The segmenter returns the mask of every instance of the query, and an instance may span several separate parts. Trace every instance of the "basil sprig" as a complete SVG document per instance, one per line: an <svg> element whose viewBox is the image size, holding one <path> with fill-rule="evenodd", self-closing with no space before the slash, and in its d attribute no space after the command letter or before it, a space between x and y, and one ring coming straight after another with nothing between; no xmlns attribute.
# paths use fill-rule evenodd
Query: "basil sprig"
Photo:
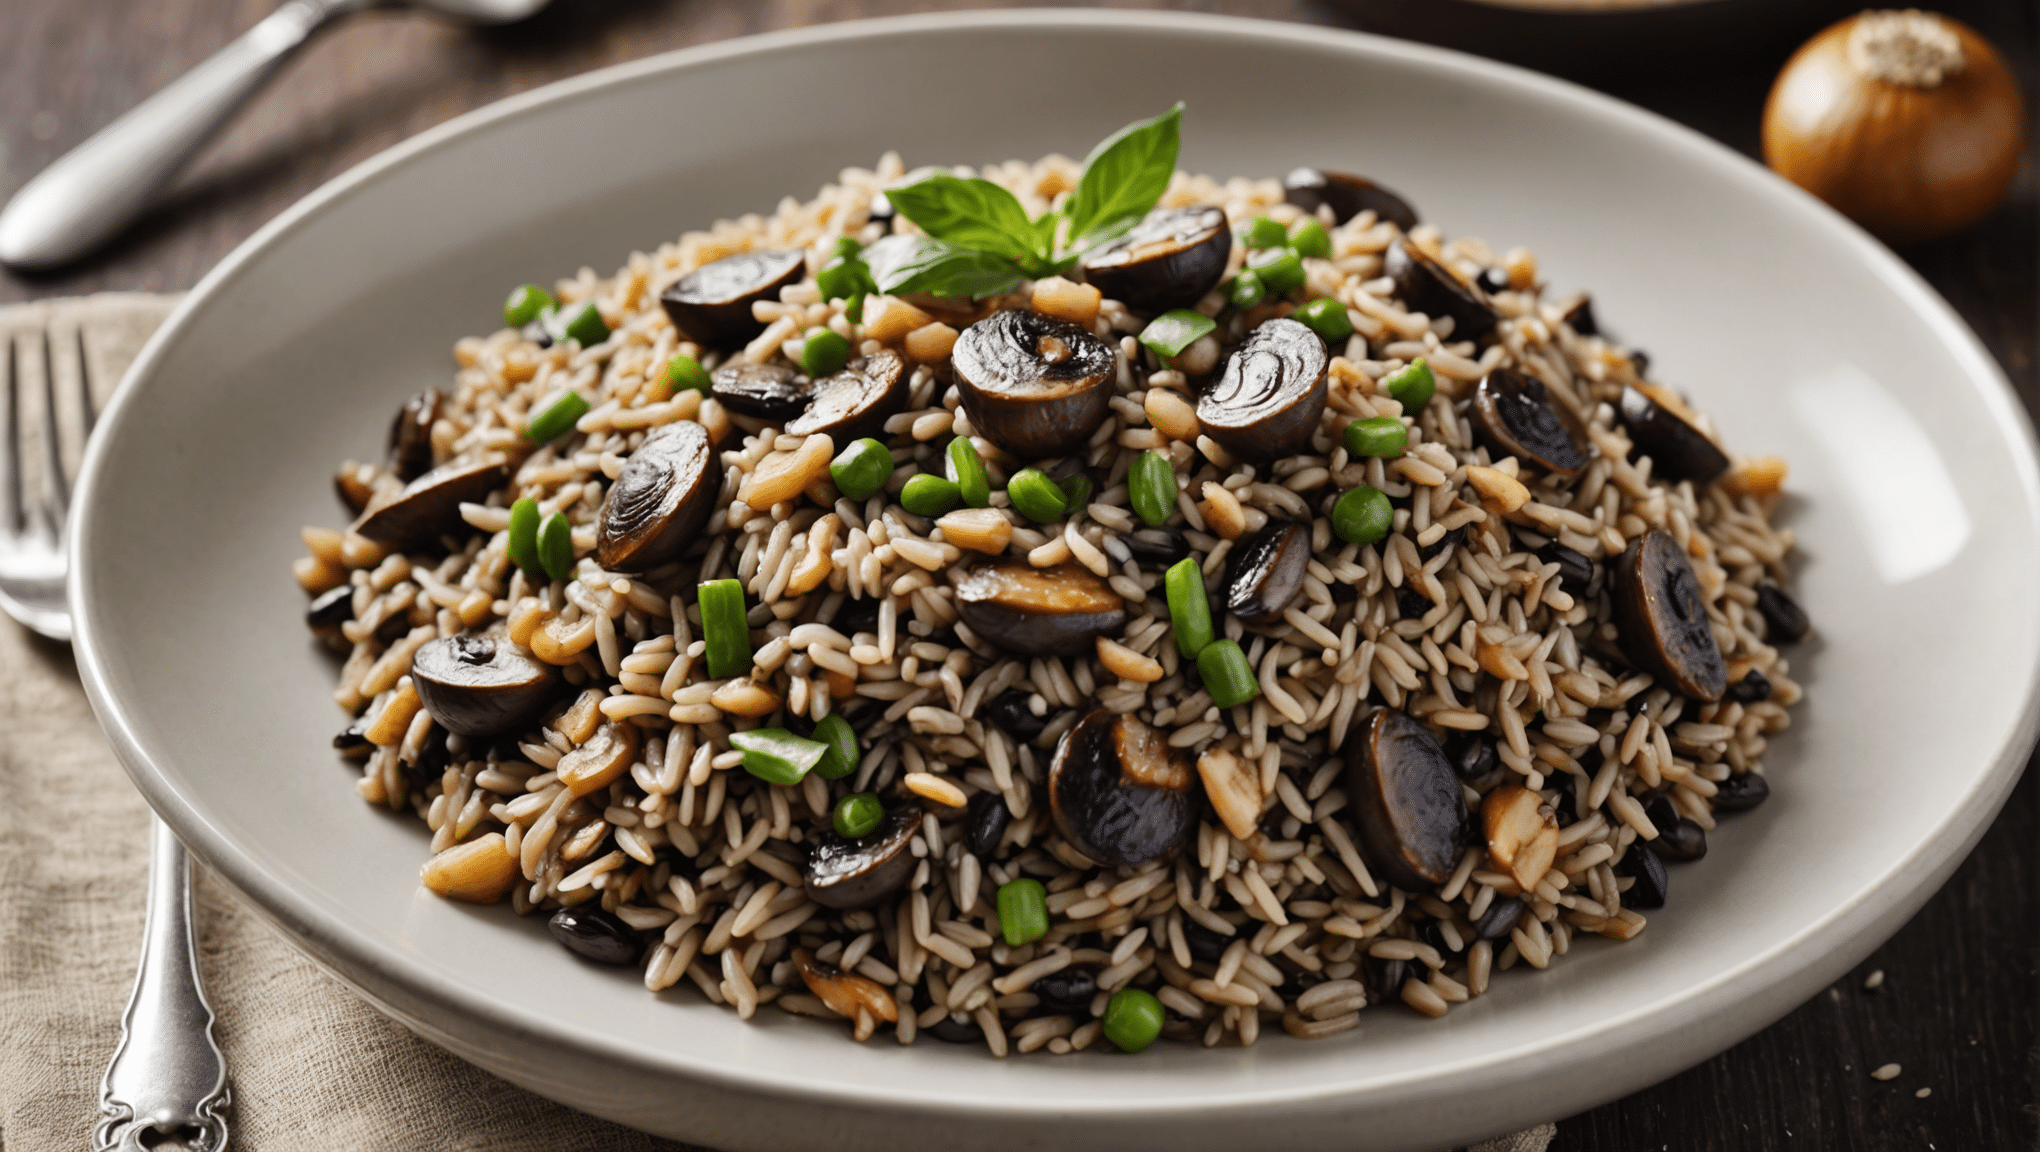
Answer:
<svg viewBox="0 0 2040 1152"><path fill-rule="evenodd" d="M878 290L890 294L921 293L981 297L1010 291L1025 279L1067 274L1085 253L1124 234L1153 208L1167 188L1177 163L1181 102L1161 116L1131 124L1101 142L1088 157L1077 188L1064 210L1030 217L1013 193L990 181L936 171L885 191L894 208L925 231L927 236L887 236L863 251L862 257Z"/></svg>

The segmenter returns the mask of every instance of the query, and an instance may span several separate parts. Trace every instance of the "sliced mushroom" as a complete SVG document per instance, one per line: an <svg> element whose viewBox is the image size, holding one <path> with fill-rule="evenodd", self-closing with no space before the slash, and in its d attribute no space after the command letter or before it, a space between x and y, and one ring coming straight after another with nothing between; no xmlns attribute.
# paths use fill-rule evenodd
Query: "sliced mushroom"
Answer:
<svg viewBox="0 0 2040 1152"><path fill-rule="evenodd" d="M1389 881L1410 891L1447 882L1457 865L1461 846L1466 840L1467 809L1449 760L1425 726L1399 710L1379 709L1354 732L1347 745L1347 790L1366 857Z"/></svg>
<svg viewBox="0 0 2040 1152"><path fill-rule="evenodd" d="M1257 623L1278 619L1301 592L1311 557L1310 530L1294 521L1272 521L1260 531L1243 540L1232 550L1228 566L1228 584L1224 608L1245 623Z"/></svg>
<svg viewBox="0 0 2040 1152"><path fill-rule="evenodd" d="M1535 378L1508 368L1495 368L1478 383L1468 411L1476 435L1497 459L1512 456L1568 478L1578 475L1589 461L1573 430L1571 418L1552 401L1544 384Z"/></svg>
<svg viewBox="0 0 2040 1152"><path fill-rule="evenodd" d="M388 439L391 469L401 479L407 482L417 478L432 468L434 456L430 433L442 407L443 395L436 389L429 389L407 401L400 409L392 424Z"/></svg>
<svg viewBox="0 0 2040 1152"><path fill-rule="evenodd" d="M714 465L711 441L700 423L681 420L655 429L629 458L601 505L597 530L597 558L604 570L638 574L675 559L699 534L712 513L723 480Z"/></svg>
<svg viewBox="0 0 2040 1152"><path fill-rule="evenodd" d="M1553 540L1534 551L1541 563L1557 563L1560 567L1556 579L1561 589L1577 601L1594 595L1600 591L1601 568L1586 556Z"/></svg>
<svg viewBox="0 0 2040 1152"><path fill-rule="evenodd" d="M637 756L641 743L637 726L625 722L611 721L602 724L590 739L562 756L555 769L559 780L576 798L605 788L623 776Z"/></svg>
<svg viewBox="0 0 2040 1152"><path fill-rule="evenodd" d="M1109 413L1115 378L1113 352L1106 344L1081 327L1027 310L1002 311L963 330L950 356L965 409L975 430L1015 457L1030 461L1078 453Z"/></svg>
<svg viewBox="0 0 2040 1152"><path fill-rule="evenodd" d="M890 812L879 828L861 838L848 840L831 831L821 834L810 853L803 876L808 898L827 908L856 909L871 906L904 885L913 872L918 859L909 848L922 823L919 808L907 807Z"/></svg>
<svg viewBox="0 0 2040 1152"><path fill-rule="evenodd" d="M561 681L558 670L534 658L502 634L465 634L427 642L415 655L410 673L422 704L440 726L453 733L469 737L483 737L522 730L536 720L556 695Z"/></svg>
<svg viewBox="0 0 2040 1152"><path fill-rule="evenodd" d="M1656 853L1648 850L1643 842L1633 843L1612 869L1616 875L1635 878L1632 886L1621 894L1623 906L1648 910L1663 907L1668 895L1668 874L1662 861Z"/></svg>
<svg viewBox="0 0 2040 1152"><path fill-rule="evenodd" d="M710 263L681 278L663 292L659 301L676 328L688 338L709 348L732 349L749 342L763 331L766 325L753 317L752 304L761 301L776 302L781 288L799 282L806 270L805 253L799 250L746 252Z"/></svg>
<svg viewBox="0 0 2040 1152"><path fill-rule="evenodd" d="M1380 219L1393 223L1405 233L1418 225L1420 216L1408 202L1392 191L1362 176L1299 166L1284 178L1285 200L1313 214L1322 204L1331 206L1336 223L1343 224L1364 211L1373 210Z"/></svg>
<svg viewBox="0 0 2040 1152"><path fill-rule="evenodd" d="M1707 851L1705 832L1696 822L1681 815L1669 799L1661 793L1646 806L1645 815L1657 830L1658 836L1646 842L1650 850L1663 859L1672 862L1690 862L1703 858Z"/></svg>
<svg viewBox="0 0 2040 1152"><path fill-rule="evenodd" d="M1155 209L1122 238L1094 252L1083 260L1084 279L1108 298L1118 300L1137 313L1158 313L1195 304L1223 278L1234 240L1223 208L1198 206Z"/></svg>
<svg viewBox="0 0 2040 1152"><path fill-rule="evenodd" d="M785 423L784 431L791 435L828 434L835 445L847 445L860 438L882 435L885 420L904 409L910 394L904 360L895 352L888 350L852 362L842 371L811 383L806 409Z"/></svg>
<svg viewBox="0 0 2040 1152"><path fill-rule="evenodd" d="M1312 329L1295 320L1280 318L1264 322L1228 357L1218 380L1198 399L1196 415L1205 433L1232 455L1242 460L1265 461L1307 452L1326 404L1328 353L1323 340Z"/></svg>
<svg viewBox="0 0 2040 1152"><path fill-rule="evenodd" d="M1020 743L1030 743L1042 734L1049 720L1046 710L1041 714L1036 714L1030 705L1031 694L1015 689L1009 689L980 708L980 715Z"/></svg>
<svg viewBox="0 0 2040 1152"><path fill-rule="evenodd" d="M1690 480L1702 485L1729 469L1729 457L1695 424L1693 413L1673 390L1648 382L1624 386L1617 411L1629 433L1636 453L1652 458L1655 473L1673 480Z"/></svg>
<svg viewBox="0 0 2040 1152"><path fill-rule="evenodd" d="M1618 559L1610 588L1621 650L1638 667L1657 676L1668 687L1688 697L1711 702L1720 700L1726 686L1726 667L1707 614L1705 599L1683 549L1669 533L1654 527L1628 546Z"/></svg>
<svg viewBox="0 0 2040 1152"><path fill-rule="evenodd" d="M795 948L792 955L796 968L808 990L835 1012L854 1022L854 1037L860 1042L868 1039L879 1021L898 1022L898 1004L889 989L862 975L847 973L828 961L818 960L804 948Z"/></svg>
<svg viewBox="0 0 2040 1152"><path fill-rule="evenodd" d="M1188 556L1190 551L1188 542L1181 530L1170 526L1154 528L1142 527L1120 537L1135 561L1140 567L1152 570L1164 570Z"/></svg>
<svg viewBox="0 0 2040 1152"><path fill-rule="evenodd" d="M1455 320L1451 338L1478 340L1492 332L1499 318L1481 288L1465 281L1452 268L1398 237L1390 246L1384 260L1384 272L1395 281L1397 294L1411 310L1435 317L1449 315Z"/></svg>
<svg viewBox="0 0 2040 1152"><path fill-rule="evenodd" d="M1560 832L1555 812L1545 805L1539 794L1519 785L1503 784L1491 790L1483 800L1481 814L1490 863L1494 870L1510 874L1525 892L1533 890L1549 869L1556 855Z"/></svg>
<svg viewBox="0 0 2040 1152"><path fill-rule="evenodd" d="M386 501L372 502L351 528L365 537L393 548L407 550L435 543L442 534L459 533L466 528L458 507L465 502L479 503L509 480L509 467L498 461L450 463L423 474Z"/></svg>
<svg viewBox="0 0 2040 1152"><path fill-rule="evenodd" d="M999 559L977 563L955 582L955 604L966 625L981 637L1012 652L1029 656L1076 655L1095 651L1095 636L1118 632L1126 620L1123 598L1104 581L1076 562L1036 569L1021 559Z"/></svg>
<svg viewBox="0 0 2040 1152"><path fill-rule="evenodd" d="M1049 771L1048 788L1052 816L1063 837L1087 857L1106 865L1133 866L1161 857L1181 847L1197 830L1196 774L1186 752L1170 748L1164 737L1134 716L1100 710L1083 717L1059 742Z"/></svg>
<svg viewBox="0 0 2040 1152"><path fill-rule="evenodd" d="M339 625L354 619L353 604L354 586L350 583L343 583L315 597L309 604L306 611L306 622L311 631L322 638L339 635Z"/></svg>
<svg viewBox="0 0 2040 1152"><path fill-rule="evenodd" d="M724 405L736 413L777 424L782 424L800 415L808 405L810 390L809 380L787 366L779 364L751 364L739 362L722 365L711 376L711 394Z"/></svg>

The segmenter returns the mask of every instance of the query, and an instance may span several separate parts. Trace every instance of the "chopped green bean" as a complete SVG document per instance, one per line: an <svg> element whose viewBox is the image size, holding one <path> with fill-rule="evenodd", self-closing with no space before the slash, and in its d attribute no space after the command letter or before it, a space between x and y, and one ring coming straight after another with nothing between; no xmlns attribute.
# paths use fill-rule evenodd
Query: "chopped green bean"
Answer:
<svg viewBox="0 0 2040 1152"><path fill-rule="evenodd" d="M1067 510L1080 510L1092 503L1095 492L1095 485L1089 476L1081 472L1077 472L1066 477L1058 484L1064 495Z"/></svg>
<svg viewBox="0 0 2040 1152"><path fill-rule="evenodd" d="M946 476L957 485L959 496L966 506L974 508L989 507L990 485L985 461L968 436L956 436L950 440L945 451Z"/></svg>
<svg viewBox="0 0 2040 1152"><path fill-rule="evenodd" d="M711 678L724 679L745 675L752 666L752 650L742 585L734 577L702 583L698 587L698 602L701 612L708 669Z"/></svg>
<svg viewBox="0 0 2040 1152"><path fill-rule="evenodd" d="M797 784L821 762L827 751L826 746L816 741L800 737L783 728L760 728L732 734L728 743L743 752L743 766L750 775L775 785L788 786Z"/></svg>
<svg viewBox="0 0 2040 1152"><path fill-rule="evenodd" d="M538 503L534 498L524 497L515 501L511 507L508 531L508 549L513 562L533 580L545 578L544 568L538 552L538 531L541 518Z"/></svg>
<svg viewBox="0 0 2040 1152"><path fill-rule="evenodd" d="M1175 309L1161 314L1147 324L1138 337L1139 341L1164 360L1177 356L1192 343L1216 329L1216 322L1209 317L1190 309Z"/></svg>
<svg viewBox="0 0 2040 1152"><path fill-rule="evenodd" d="M611 331L596 305L591 300L575 305L566 305L551 313L543 324L556 341L571 339L578 341L583 348L592 347L607 340Z"/></svg>
<svg viewBox="0 0 2040 1152"><path fill-rule="evenodd" d="M1296 310L1291 318L1307 325L1321 337L1336 353L1343 350L1345 343L1353 334L1354 330L1344 304L1333 297L1326 296L1313 299Z"/></svg>
<svg viewBox="0 0 2040 1152"><path fill-rule="evenodd" d="M572 576L575 565L570 523L564 513L556 512L545 518L538 528L537 539L537 552L544 571L552 580L566 580Z"/></svg>
<svg viewBox="0 0 2040 1152"><path fill-rule="evenodd" d="M1022 947L1046 935L1049 928L1049 915L1046 905L1046 889L1039 880L1023 877L1002 885L997 892L997 909L1002 932L1009 947Z"/></svg>
<svg viewBox="0 0 2040 1152"><path fill-rule="evenodd" d="M1198 559L1193 556L1177 562L1168 569L1165 575L1165 589L1172 630L1181 656L1195 659L1215 638L1208 597Z"/></svg>
<svg viewBox="0 0 2040 1152"><path fill-rule="evenodd" d="M1344 444L1350 456L1391 459L1402 456L1407 448L1407 429L1400 419L1389 417L1371 417L1350 421L1344 433Z"/></svg>
<svg viewBox="0 0 2040 1152"><path fill-rule="evenodd" d="M827 753L814 770L825 779L834 780L843 778L856 771L861 759L861 750L856 732L842 715L833 713L816 724L811 738L827 746Z"/></svg>
<svg viewBox="0 0 2040 1152"><path fill-rule="evenodd" d="M1231 282L1231 286L1227 292L1228 303L1234 308L1241 311L1249 310L1265 302L1268 290L1259 275L1250 270L1242 270Z"/></svg>
<svg viewBox="0 0 2040 1152"><path fill-rule="evenodd" d="M919 516L934 518L944 515L958 506L962 499L958 486L955 482L930 473L920 473L911 477L906 483L900 495L900 504L907 511Z"/></svg>
<svg viewBox="0 0 2040 1152"><path fill-rule="evenodd" d="M1037 523L1049 523L1060 519L1068 510L1067 498L1063 490L1038 469L1028 468L1016 473L1008 479L1007 492L1010 506Z"/></svg>
<svg viewBox="0 0 2040 1152"><path fill-rule="evenodd" d="M568 389L549 402L543 404L527 419L526 438L535 446L541 446L571 431L579 419L590 410L590 403L577 392Z"/></svg>
<svg viewBox="0 0 2040 1152"><path fill-rule="evenodd" d="M1197 655L1198 671L1213 702L1220 708L1231 708L1252 700L1261 694L1261 689L1253 669L1240 645L1232 639L1217 639L1205 646Z"/></svg>
<svg viewBox="0 0 2040 1152"><path fill-rule="evenodd" d="M1242 238L1243 246L1249 249L1262 249L1280 247L1287 242L1287 230L1278 222L1268 216L1258 216L1250 222Z"/></svg>
<svg viewBox="0 0 2040 1152"><path fill-rule="evenodd" d="M673 391L692 390L708 393L711 388L711 379L707 371L695 357L682 354L674 356L665 366L664 375L665 382Z"/></svg>
<svg viewBox="0 0 2040 1152"><path fill-rule="evenodd" d="M1256 253L1249 257L1247 267L1259 277L1271 299L1283 298L1302 288L1306 281L1306 274L1299 255L1294 249L1285 246Z"/></svg>
<svg viewBox="0 0 2040 1152"><path fill-rule="evenodd" d="M1403 414L1413 417L1419 416L1432 399L1436 387L1435 378L1426 360L1420 357L1382 379L1381 384L1402 406Z"/></svg>
<svg viewBox="0 0 2040 1152"><path fill-rule="evenodd" d="M1314 217L1306 215L1298 218L1289 228L1286 235L1287 243L1302 256L1308 258L1328 258L1331 253L1331 239L1321 223Z"/></svg>
<svg viewBox="0 0 2040 1152"><path fill-rule="evenodd" d="M1128 475L1130 502L1134 511L1148 527L1161 527L1177 507L1177 476L1170 458L1160 451L1148 449L1135 459Z"/></svg>
<svg viewBox="0 0 2040 1152"><path fill-rule="evenodd" d="M522 328L538 318L545 309L558 306L556 298L540 284L524 284L512 291L505 302L503 314L506 325L512 328Z"/></svg>

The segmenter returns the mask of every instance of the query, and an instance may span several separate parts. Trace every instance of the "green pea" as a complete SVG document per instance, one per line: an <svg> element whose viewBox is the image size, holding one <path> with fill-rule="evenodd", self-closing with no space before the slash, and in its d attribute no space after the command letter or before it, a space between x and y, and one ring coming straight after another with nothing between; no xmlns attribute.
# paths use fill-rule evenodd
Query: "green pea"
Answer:
<svg viewBox="0 0 2040 1152"><path fill-rule="evenodd" d="M1402 456L1407 448L1407 429L1400 419L1389 417L1372 417L1350 421L1344 433L1344 444L1350 456L1391 459Z"/></svg>
<svg viewBox="0 0 2040 1152"><path fill-rule="evenodd" d="M1166 598L1173 632L1181 655L1193 659L1216 638L1209 602L1199 562L1195 557L1188 557L1171 566L1165 574Z"/></svg>
<svg viewBox="0 0 2040 1152"><path fill-rule="evenodd" d="M556 298L540 284L523 284L512 291L505 302L503 314L506 325L513 328L522 328L538 318L545 309L558 306Z"/></svg>
<svg viewBox="0 0 2040 1152"><path fill-rule="evenodd" d="M1280 223L1267 216L1260 216L1252 220L1248 226L1242 239L1245 247L1249 249L1262 249L1279 247L1285 244L1287 239L1287 231Z"/></svg>
<svg viewBox="0 0 2040 1152"><path fill-rule="evenodd" d="M1334 298L1327 296L1313 299L1296 310L1291 318L1305 324L1318 334L1336 352L1343 349L1345 341L1352 336L1354 331L1344 304Z"/></svg>
<svg viewBox="0 0 2040 1152"><path fill-rule="evenodd" d="M1191 309L1175 309L1159 315L1145 327L1138 338L1139 342L1154 351L1156 355L1165 360L1178 355L1192 343L1217 328L1215 321Z"/></svg>
<svg viewBox="0 0 2040 1152"><path fill-rule="evenodd" d="M1256 307L1265 302L1268 290L1259 275L1251 270L1244 270L1235 277L1227 294L1230 305L1237 310L1245 311Z"/></svg>
<svg viewBox="0 0 2040 1152"><path fill-rule="evenodd" d="M1296 250L1285 246L1256 253L1248 258L1248 268L1260 278L1270 298L1281 299L1302 288L1306 281L1306 274L1301 259Z"/></svg>
<svg viewBox="0 0 2040 1152"><path fill-rule="evenodd" d="M825 745L827 752L814 770L824 779L833 780L844 778L856 770L861 759L861 750L856 732L843 716L832 713L816 724L811 735L812 739Z"/></svg>
<svg viewBox="0 0 2040 1152"><path fill-rule="evenodd" d="M526 430L527 439L535 446L543 445L571 431L578 420L590 410L589 402L577 392L569 390L542 406L528 418Z"/></svg>
<svg viewBox="0 0 2040 1152"><path fill-rule="evenodd" d="M1342 540L1356 544L1371 544L1384 538L1392 528L1394 511L1388 496L1379 490L1362 484L1343 494L1334 505L1332 520L1334 533Z"/></svg>
<svg viewBox="0 0 2040 1152"><path fill-rule="evenodd" d="M946 476L957 485L960 498L965 505L974 508L989 507L990 487L985 461L968 437L958 436L951 439L945 450Z"/></svg>
<svg viewBox="0 0 2040 1152"><path fill-rule="evenodd" d="M1329 258L1331 251L1331 239L1321 223L1314 217L1306 215L1296 220L1287 231L1286 240L1301 256L1309 258Z"/></svg>
<svg viewBox="0 0 2040 1152"><path fill-rule="evenodd" d="M914 515L932 518L940 517L957 507L962 498L957 483L931 473L920 473L908 479L900 496L900 505Z"/></svg>
<svg viewBox="0 0 2040 1152"><path fill-rule="evenodd" d="M832 329L817 326L809 331L802 347L802 360L805 371L812 378L818 379L842 371L850 358L850 345L848 339Z"/></svg>
<svg viewBox="0 0 2040 1152"><path fill-rule="evenodd" d="M1430 403L1436 388L1435 378L1426 360L1421 357L1385 377L1381 382L1391 396L1401 404L1404 414L1415 417Z"/></svg>
<svg viewBox="0 0 2040 1152"><path fill-rule="evenodd" d="M1064 495L1066 508L1072 510L1082 509L1092 503L1095 492L1095 485L1088 475L1078 472L1064 478L1059 485Z"/></svg>
<svg viewBox="0 0 2040 1152"><path fill-rule="evenodd" d="M895 468L895 462L888 448L877 439L865 438L850 443L830 464L832 479L840 494L854 501L863 501L883 488Z"/></svg>
<svg viewBox="0 0 2040 1152"><path fill-rule="evenodd" d="M1124 1052L1134 1053L1145 1050L1160 1036L1165 1016L1163 1005L1153 994L1139 988L1122 988L1110 997L1103 1020L1102 1030L1105 1037Z"/></svg>
<svg viewBox="0 0 2040 1152"><path fill-rule="evenodd" d="M885 813L882 803L876 795L869 793L853 793L842 798L835 806L832 813L832 822L837 834L846 839L859 839L873 832L883 820Z"/></svg>
<svg viewBox="0 0 2040 1152"><path fill-rule="evenodd" d="M1161 527L1177 507L1177 482L1173 464L1168 456L1151 448L1135 459L1128 476L1130 499L1133 510L1148 527Z"/></svg>
<svg viewBox="0 0 2040 1152"><path fill-rule="evenodd" d="M1049 523L1060 519L1068 510L1067 499L1062 489L1044 473L1037 469L1029 468L1016 473L1009 479L1006 491L1012 507L1037 523Z"/></svg>
<svg viewBox="0 0 2040 1152"><path fill-rule="evenodd" d="M1000 886L997 895L997 909L1004 938L1010 947L1021 947L1045 936L1049 929L1049 915L1046 906L1046 890L1040 881L1024 877Z"/></svg>
<svg viewBox="0 0 2040 1152"><path fill-rule="evenodd" d="M798 736L783 728L760 728L732 734L729 739L730 744L744 753L743 766L749 774L768 783L785 786L797 784L820 763L826 752L825 746L818 742Z"/></svg>
<svg viewBox="0 0 2040 1152"><path fill-rule="evenodd" d="M698 604L701 613L708 670L711 679L725 679L744 675L754 664L742 584L733 577L699 584L697 588Z"/></svg>
<svg viewBox="0 0 2040 1152"><path fill-rule="evenodd" d="M515 501L510 511L508 548L513 562L532 579L543 578L544 568L539 556L537 541L541 517L537 500L526 496Z"/></svg>
<svg viewBox="0 0 2040 1152"><path fill-rule="evenodd" d="M567 305L552 313L544 325L557 341L572 339L578 341L583 348L592 347L607 340L611 331L596 305L590 300L577 305Z"/></svg>
<svg viewBox="0 0 2040 1152"><path fill-rule="evenodd" d="M697 358L683 354L674 356L666 365L664 371L665 382L673 391L694 390L706 393L711 390L711 377Z"/></svg>
<svg viewBox="0 0 2040 1152"><path fill-rule="evenodd" d="M539 527L537 535L537 552L544 571L552 580L565 580L572 576L575 566L575 559L571 534L571 526L564 513L556 512L545 518Z"/></svg>
<svg viewBox="0 0 2040 1152"><path fill-rule="evenodd" d="M1197 655L1198 671L1214 704L1222 708L1231 708L1248 702L1260 695L1261 689L1253 669L1240 645L1232 639L1217 639L1206 645Z"/></svg>

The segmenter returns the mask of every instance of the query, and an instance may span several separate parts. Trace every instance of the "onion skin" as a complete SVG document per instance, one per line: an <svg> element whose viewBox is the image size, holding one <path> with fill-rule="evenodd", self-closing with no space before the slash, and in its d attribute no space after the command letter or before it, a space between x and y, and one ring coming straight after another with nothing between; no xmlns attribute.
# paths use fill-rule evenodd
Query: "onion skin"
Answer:
<svg viewBox="0 0 2040 1152"><path fill-rule="evenodd" d="M2014 181L2021 162L2026 129L2023 95L2001 56L1972 27L1942 15L1938 19L1959 41L1965 65L1929 89L1893 82L1862 72L1850 58L1848 40L1858 17L1850 17L1822 31L1798 50L1779 74L1765 107L1762 138L1766 163L1892 245L1914 244L1952 234L1987 215Z"/></svg>

